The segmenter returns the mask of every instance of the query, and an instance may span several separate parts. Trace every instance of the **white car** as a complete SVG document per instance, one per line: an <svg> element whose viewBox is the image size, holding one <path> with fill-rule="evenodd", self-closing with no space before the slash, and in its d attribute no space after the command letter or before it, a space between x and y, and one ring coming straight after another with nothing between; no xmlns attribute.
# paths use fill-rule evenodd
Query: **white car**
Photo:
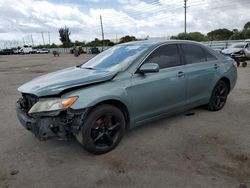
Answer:
<svg viewBox="0 0 250 188"><path fill-rule="evenodd" d="M49 53L49 50L45 49L39 49L35 52L38 53L42 54Z"/></svg>
<svg viewBox="0 0 250 188"><path fill-rule="evenodd" d="M30 47L23 47L17 52L20 54L29 54L37 52Z"/></svg>
<svg viewBox="0 0 250 188"><path fill-rule="evenodd" d="M239 43L236 43L231 45L227 48L221 51L222 54L228 56L233 57L237 56L235 57L243 57L247 59L250 59L250 42L243 42Z"/></svg>

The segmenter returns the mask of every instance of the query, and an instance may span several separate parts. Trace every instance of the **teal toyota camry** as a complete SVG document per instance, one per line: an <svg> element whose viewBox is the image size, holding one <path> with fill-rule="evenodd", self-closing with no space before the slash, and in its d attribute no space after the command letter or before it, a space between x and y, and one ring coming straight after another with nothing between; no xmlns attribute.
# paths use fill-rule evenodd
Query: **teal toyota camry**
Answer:
<svg viewBox="0 0 250 188"><path fill-rule="evenodd" d="M40 140L46 140L52 138L66 138L70 135L74 135L77 139L88 152L96 154L103 154L115 148L121 140L126 130L142 124L199 106L203 106L212 111L216 111L222 109L226 102L228 95L235 85L237 78L237 71L234 65L234 61L196 42L171 40L167 41L141 41L119 44L97 55L85 63L36 78L18 88L21 96L17 103L16 109L18 119L25 128L33 133Z"/></svg>

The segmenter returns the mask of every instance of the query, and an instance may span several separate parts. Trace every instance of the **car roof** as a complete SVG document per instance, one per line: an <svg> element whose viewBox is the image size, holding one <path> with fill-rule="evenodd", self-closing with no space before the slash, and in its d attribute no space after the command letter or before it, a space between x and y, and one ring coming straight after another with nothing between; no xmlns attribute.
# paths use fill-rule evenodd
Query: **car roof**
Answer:
<svg viewBox="0 0 250 188"><path fill-rule="evenodd" d="M164 44L185 44L183 43L189 44L187 43L192 44L196 44L200 45L200 43L198 42L187 40L143 40L141 41L135 41L119 44L120 45L124 46L139 45L148 46L148 47L152 46L156 46Z"/></svg>

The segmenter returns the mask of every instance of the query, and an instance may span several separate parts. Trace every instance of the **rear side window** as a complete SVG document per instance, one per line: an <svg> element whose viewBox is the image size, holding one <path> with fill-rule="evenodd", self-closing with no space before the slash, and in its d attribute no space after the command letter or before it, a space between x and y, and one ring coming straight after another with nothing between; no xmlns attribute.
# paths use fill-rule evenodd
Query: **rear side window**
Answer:
<svg viewBox="0 0 250 188"><path fill-rule="evenodd" d="M187 64L199 63L204 62L206 61L206 57L204 52L202 48L198 46L195 45L185 44L180 45L182 46L183 51L185 59Z"/></svg>
<svg viewBox="0 0 250 188"><path fill-rule="evenodd" d="M206 58L207 61L213 61L218 59L208 51L204 49L204 51Z"/></svg>
<svg viewBox="0 0 250 188"><path fill-rule="evenodd" d="M173 44L171 44L167 45L161 46L152 52L145 61L144 63L154 63L158 64L160 69L161 69L178 66L181 65L180 57L179 54L177 45Z"/></svg>

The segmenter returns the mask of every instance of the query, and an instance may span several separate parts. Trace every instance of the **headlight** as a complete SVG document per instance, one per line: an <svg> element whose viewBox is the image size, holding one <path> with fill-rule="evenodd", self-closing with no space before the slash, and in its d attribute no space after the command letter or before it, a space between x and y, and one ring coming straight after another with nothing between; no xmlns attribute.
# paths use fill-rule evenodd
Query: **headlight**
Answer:
<svg viewBox="0 0 250 188"><path fill-rule="evenodd" d="M41 99L34 105L32 107L29 111L28 113L30 114L40 112L45 112L61 110L65 110L71 106L78 98L79 97L69 97L71 98L59 99L61 98L47 99Z"/></svg>

